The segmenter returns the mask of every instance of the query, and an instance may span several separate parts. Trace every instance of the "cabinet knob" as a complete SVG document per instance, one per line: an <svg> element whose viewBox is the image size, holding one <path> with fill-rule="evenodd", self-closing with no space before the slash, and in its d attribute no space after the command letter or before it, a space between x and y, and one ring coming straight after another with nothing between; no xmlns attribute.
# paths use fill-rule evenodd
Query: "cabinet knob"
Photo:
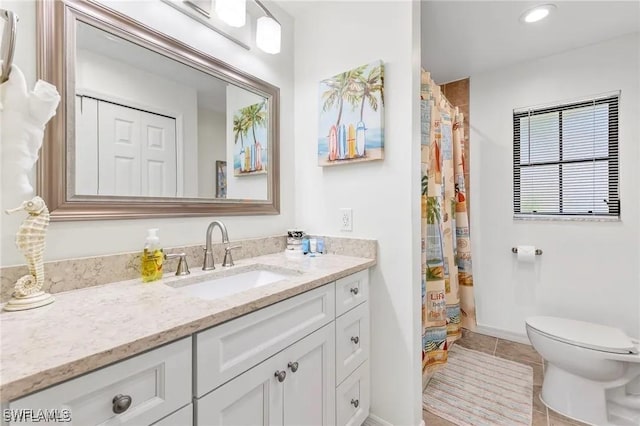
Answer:
<svg viewBox="0 0 640 426"><path fill-rule="evenodd" d="M115 414L120 414L128 410L129 407L131 406L132 400L131 396L119 394L114 397L112 401L113 405L112 409Z"/></svg>
<svg viewBox="0 0 640 426"><path fill-rule="evenodd" d="M354 336L353 338L352 336L350 340L355 344L358 344L359 342L359 338L358 336Z"/></svg>
<svg viewBox="0 0 640 426"><path fill-rule="evenodd" d="M290 362L289 361L288 366L293 373L294 373L298 370L299 366L298 362Z"/></svg>
<svg viewBox="0 0 640 426"><path fill-rule="evenodd" d="M351 403L355 408L358 408L359 404L359 400L357 399L353 399L352 398Z"/></svg>
<svg viewBox="0 0 640 426"><path fill-rule="evenodd" d="M284 371L276 371L274 375L277 379L279 382L283 382L286 378L286 372Z"/></svg>
<svg viewBox="0 0 640 426"><path fill-rule="evenodd" d="M359 293L359 289L358 287L354 287L350 289L350 291L353 295L357 295Z"/></svg>

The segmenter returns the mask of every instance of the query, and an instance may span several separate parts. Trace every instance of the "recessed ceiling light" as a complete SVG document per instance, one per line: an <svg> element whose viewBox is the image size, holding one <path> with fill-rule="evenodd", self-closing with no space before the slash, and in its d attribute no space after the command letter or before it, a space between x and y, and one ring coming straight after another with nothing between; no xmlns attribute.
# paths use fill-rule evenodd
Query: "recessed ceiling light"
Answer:
<svg viewBox="0 0 640 426"><path fill-rule="evenodd" d="M543 5L539 5L525 11L520 17L520 21L527 23L532 23L537 22L547 17L556 7L554 4L545 4Z"/></svg>

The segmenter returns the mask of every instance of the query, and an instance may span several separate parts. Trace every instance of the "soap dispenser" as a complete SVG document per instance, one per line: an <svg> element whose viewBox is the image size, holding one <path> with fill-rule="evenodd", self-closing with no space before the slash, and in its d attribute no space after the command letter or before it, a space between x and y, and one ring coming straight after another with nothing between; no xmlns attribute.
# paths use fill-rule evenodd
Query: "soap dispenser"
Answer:
<svg viewBox="0 0 640 426"><path fill-rule="evenodd" d="M163 272L163 251L160 245L158 234L157 236L158 228L153 228L146 231L148 232L141 259L141 274L143 282L150 282L162 278Z"/></svg>

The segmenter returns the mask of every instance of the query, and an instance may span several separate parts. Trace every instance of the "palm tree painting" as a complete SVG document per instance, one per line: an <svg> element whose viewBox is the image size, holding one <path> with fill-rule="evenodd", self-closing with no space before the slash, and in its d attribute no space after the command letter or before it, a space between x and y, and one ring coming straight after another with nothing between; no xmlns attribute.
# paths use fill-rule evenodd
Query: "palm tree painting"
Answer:
<svg viewBox="0 0 640 426"><path fill-rule="evenodd" d="M325 166L383 159L384 147L384 66L382 61L375 61L352 69L320 82L319 91L319 117L318 158L320 166Z"/></svg>
<svg viewBox="0 0 640 426"><path fill-rule="evenodd" d="M267 138L268 114L266 102L261 102L241 108L234 113L233 118L234 152L234 176L241 176L267 173L268 156L267 145Z"/></svg>

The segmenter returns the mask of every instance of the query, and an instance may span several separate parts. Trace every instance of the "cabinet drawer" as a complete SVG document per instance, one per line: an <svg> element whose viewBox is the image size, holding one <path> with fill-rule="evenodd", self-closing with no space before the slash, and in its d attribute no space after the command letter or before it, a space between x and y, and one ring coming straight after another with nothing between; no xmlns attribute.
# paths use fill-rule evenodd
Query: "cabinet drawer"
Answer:
<svg viewBox="0 0 640 426"><path fill-rule="evenodd" d="M370 338L369 325L369 306L367 301L336 319L336 383L340 383L369 357Z"/></svg>
<svg viewBox="0 0 640 426"><path fill-rule="evenodd" d="M189 337L120 362L14 401L9 404L10 409L65 409L70 411L72 424L85 426L94 425L136 425L151 424L191 402L192 374L192 345ZM116 415L114 399L118 395L131 398L131 405L122 413ZM32 424L44 424L40 421Z"/></svg>
<svg viewBox="0 0 640 426"><path fill-rule="evenodd" d="M369 414L370 397L369 370L368 361L365 361L362 365L355 370L342 384L338 386L336 393L336 412L337 426L361 426Z"/></svg>
<svg viewBox="0 0 640 426"><path fill-rule="evenodd" d="M336 281L336 315L339 316L368 299L368 291L369 271L368 269L340 279Z"/></svg>
<svg viewBox="0 0 640 426"><path fill-rule="evenodd" d="M151 426L193 426L193 404L190 404L177 411L157 422Z"/></svg>
<svg viewBox="0 0 640 426"><path fill-rule="evenodd" d="M206 393L216 388L333 320L335 316L335 289L333 284L329 284L204 331L196 334L196 396L200 397Z"/></svg>

